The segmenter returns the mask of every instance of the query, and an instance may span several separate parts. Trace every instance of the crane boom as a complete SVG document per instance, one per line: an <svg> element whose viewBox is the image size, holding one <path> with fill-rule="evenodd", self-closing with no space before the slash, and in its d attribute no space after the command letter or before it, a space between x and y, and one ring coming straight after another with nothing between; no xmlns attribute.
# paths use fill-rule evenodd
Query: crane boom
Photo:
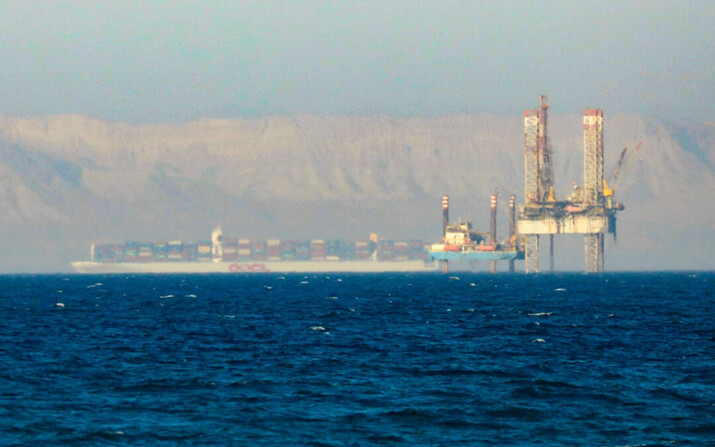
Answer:
<svg viewBox="0 0 715 447"><path fill-rule="evenodd" d="M632 153L628 154L628 147L625 147L622 151L616 166L613 172L607 182L604 182L604 196L612 196L617 188L620 182L623 177L623 173L626 172L630 164L635 157L643 143L640 141Z"/></svg>

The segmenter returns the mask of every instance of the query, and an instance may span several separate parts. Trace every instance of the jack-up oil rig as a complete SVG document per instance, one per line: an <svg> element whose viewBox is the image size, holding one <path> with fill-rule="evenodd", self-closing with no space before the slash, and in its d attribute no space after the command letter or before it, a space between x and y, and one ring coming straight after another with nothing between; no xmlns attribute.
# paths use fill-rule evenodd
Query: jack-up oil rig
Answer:
<svg viewBox="0 0 715 447"><path fill-rule="evenodd" d="M583 186L575 186L566 200L557 200L554 190L553 157L548 135L548 108L546 96L541 95L539 109L527 110L524 117L525 129L525 203L518 207L517 232L520 236L525 253L525 273L539 272L540 235L549 235L549 250L550 270L554 271L554 255L553 246L555 234L585 234L585 269L587 273L604 271L604 237L606 233L616 234L616 212L625 209L622 204L615 202L614 193L625 167L627 148L623 150L609 187L604 178L603 111L599 109L585 109L583 116L584 148Z"/></svg>
<svg viewBox="0 0 715 447"><path fill-rule="evenodd" d="M615 201L615 191L629 162L633 159L624 147L609 183L604 178L603 113L601 109L585 109L583 117L584 145L583 186L575 185L566 200L557 200L554 188L553 156L548 135L548 108L546 96L541 95L539 109L526 111L524 116L525 130L525 203L518 206L518 221L515 216L515 196L511 194L509 216L510 223L509 240L498 241L496 233L496 213L497 195L491 195L491 220L489 233L473 230L470 221L449 222L449 196L443 196L443 236L442 243L432 245L429 250L430 259L440 261L444 272L448 271L448 261L467 261L490 260L490 272L495 273L497 260L509 260L509 272L514 272L514 260L525 259L525 273L539 273L540 235L549 235L549 251L550 271L554 271L554 234L585 234L585 273L602 272L604 267L604 238L606 233L616 234L616 212L624 209L624 205ZM636 154L642 143L635 148Z"/></svg>

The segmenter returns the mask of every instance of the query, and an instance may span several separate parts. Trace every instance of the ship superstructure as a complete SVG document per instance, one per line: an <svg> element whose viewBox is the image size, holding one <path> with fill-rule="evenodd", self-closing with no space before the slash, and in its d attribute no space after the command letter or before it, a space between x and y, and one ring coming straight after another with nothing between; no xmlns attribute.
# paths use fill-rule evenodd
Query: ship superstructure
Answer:
<svg viewBox="0 0 715 447"><path fill-rule="evenodd" d="M454 222L449 222L449 196L443 195L443 237L441 243L431 244L429 251L430 258L441 263L443 271L448 271L449 261L465 261L470 263L481 260L490 261L490 271L496 272L496 261L508 260L510 271L514 268L513 263L514 259L523 259L523 253L518 246L513 224L514 220L514 195L510 199L510 236L508 240L498 241L496 233L496 211L497 195L491 195L491 221L489 233L473 229L471 221L461 220Z"/></svg>

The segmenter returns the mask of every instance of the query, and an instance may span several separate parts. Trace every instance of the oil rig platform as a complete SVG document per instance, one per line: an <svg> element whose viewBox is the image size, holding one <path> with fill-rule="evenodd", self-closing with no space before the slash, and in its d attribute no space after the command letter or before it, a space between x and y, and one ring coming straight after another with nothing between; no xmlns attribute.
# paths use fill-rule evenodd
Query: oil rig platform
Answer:
<svg viewBox="0 0 715 447"><path fill-rule="evenodd" d="M525 111L524 117L525 188L524 193L525 203L518 206L517 232L525 254L525 273L539 273L540 235L549 235L550 270L554 271L554 234L583 234L585 238L585 273L602 272L604 268L604 237L606 233L616 234L616 212L624 209L623 205L615 201L614 193L625 165L627 148L623 150L609 187L604 177L603 111L599 109L585 109L583 115L583 139L584 143L583 186L575 186L565 200L557 200L554 190L553 156L548 135L548 112L547 97L541 95L539 109Z"/></svg>

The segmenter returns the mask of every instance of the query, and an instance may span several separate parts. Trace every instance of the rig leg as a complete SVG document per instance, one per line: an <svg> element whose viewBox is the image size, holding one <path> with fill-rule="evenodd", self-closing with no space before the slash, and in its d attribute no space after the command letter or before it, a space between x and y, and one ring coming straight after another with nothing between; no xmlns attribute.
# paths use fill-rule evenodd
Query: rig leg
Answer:
<svg viewBox="0 0 715 447"><path fill-rule="evenodd" d="M490 261L490 273L496 273L496 261Z"/></svg>
<svg viewBox="0 0 715 447"><path fill-rule="evenodd" d="M539 273L539 235L537 234L525 235L525 273Z"/></svg>
<svg viewBox="0 0 715 447"><path fill-rule="evenodd" d="M449 263L447 260L443 260L441 261L442 267L442 271L445 275L446 274L449 272L449 266L448 268Z"/></svg>
<svg viewBox="0 0 715 447"><path fill-rule="evenodd" d="M585 267L586 273L598 273L602 272L604 263L603 260L604 239L603 234L595 233L585 234Z"/></svg>
<svg viewBox="0 0 715 447"><path fill-rule="evenodd" d="M554 272L554 235L550 233L550 272Z"/></svg>
<svg viewBox="0 0 715 447"><path fill-rule="evenodd" d="M510 259L509 262L509 271L510 273L514 273L515 272L515 268L514 259Z"/></svg>

